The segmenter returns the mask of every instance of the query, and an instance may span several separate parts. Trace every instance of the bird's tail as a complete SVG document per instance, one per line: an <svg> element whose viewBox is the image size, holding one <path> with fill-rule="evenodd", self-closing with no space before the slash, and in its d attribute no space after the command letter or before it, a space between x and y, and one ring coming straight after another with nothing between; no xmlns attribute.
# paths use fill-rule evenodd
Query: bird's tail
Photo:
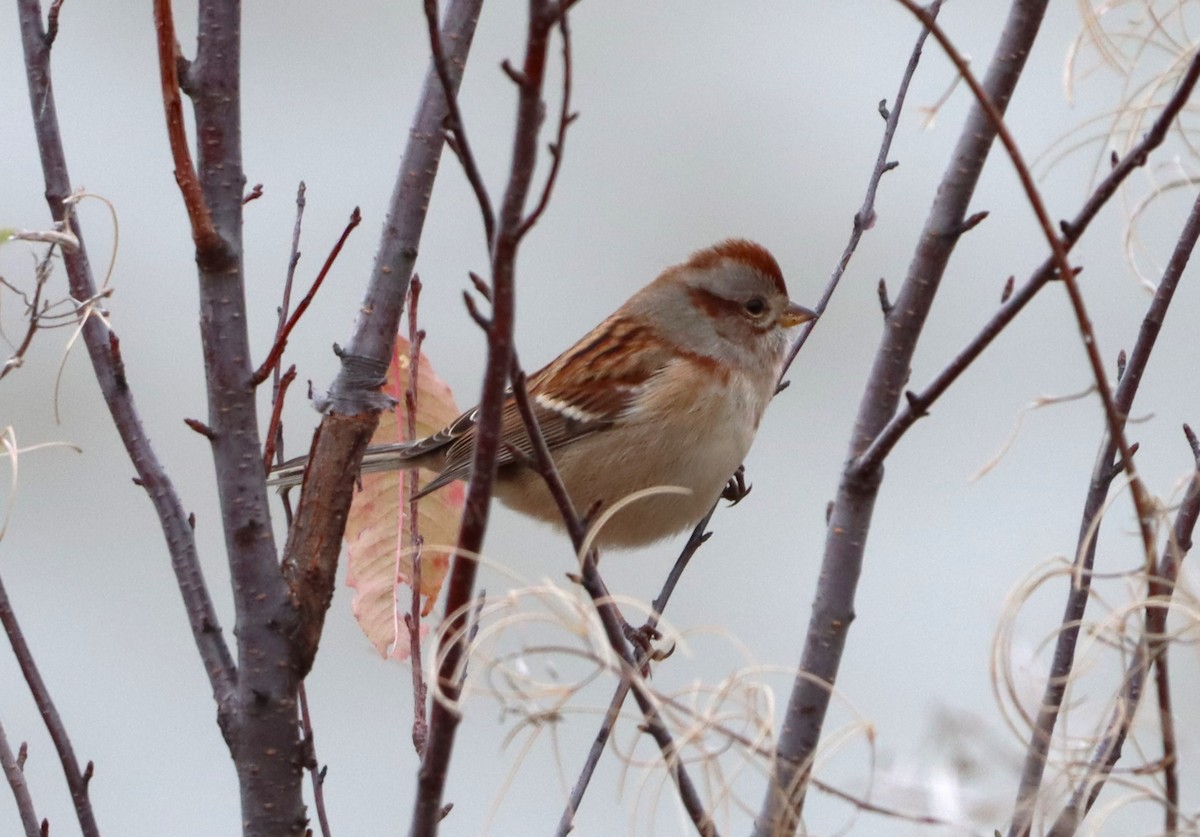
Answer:
<svg viewBox="0 0 1200 837"><path fill-rule="evenodd" d="M419 443L408 442L371 446L364 452L360 473L368 473L416 467L416 463L412 461L425 451L415 449ZM302 484L308 463L308 457L304 456L289 460L272 469L267 480L267 485L282 488L293 487Z"/></svg>

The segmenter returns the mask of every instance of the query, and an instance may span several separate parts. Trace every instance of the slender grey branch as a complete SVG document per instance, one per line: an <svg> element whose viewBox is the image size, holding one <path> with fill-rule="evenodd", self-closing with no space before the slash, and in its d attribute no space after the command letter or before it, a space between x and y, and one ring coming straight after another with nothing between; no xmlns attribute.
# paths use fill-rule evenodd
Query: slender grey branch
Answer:
<svg viewBox="0 0 1200 837"><path fill-rule="evenodd" d="M1104 506L1112 481L1118 473L1113 464L1118 454L1112 434L1106 433L1099 447L1081 516L1073 577L1056 641L1053 659L1027 749L1009 837L1023 837L1029 834L1044 773L1049 748L1073 667L1075 650L1086 606L1089 600L1096 545ZM1200 237L1200 198L1198 194L1150 304L1114 395L1115 405L1123 417L1129 414L1167 312L1191 255Z"/></svg>
<svg viewBox="0 0 1200 837"><path fill-rule="evenodd" d="M773 775L754 827L757 836L792 834L798 827L810 771L854 611L854 599L874 504L883 477L882 469L849 467L843 475L832 511L818 588L801 661L777 744ZM906 278L899 291L860 405L847 460L853 463L891 419L900 400L916 345L967 214L973 193L998 129L981 104L975 101L929 213ZM1012 95L1045 12L1046 0L1017 0L1012 7L983 84L988 96L1002 115Z"/></svg>
<svg viewBox="0 0 1200 837"><path fill-rule="evenodd" d="M26 837L41 837L41 827L36 815L31 795L24 774L22 765L12 751L2 725L0 725L0 766L13 793L18 811Z"/></svg>
<svg viewBox="0 0 1200 837"><path fill-rule="evenodd" d="M13 610L2 580L0 578L0 623L9 641L28 687L58 754L82 833L86 837L99 837L99 831L88 792L88 785L92 770L91 761L85 770L81 770L68 733L41 675Z"/></svg>
<svg viewBox="0 0 1200 837"><path fill-rule="evenodd" d="M632 679L623 677L615 691L600 728L590 748L579 777L573 785L568 800L556 830L557 837L565 837L573 829L573 821L619 716L621 708L632 687ZM656 628L677 584L693 555L709 538L707 527L716 509L716 503L707 514L698 522L672 568L659 594L652 603L652 610L645 627L651 631ZM648 663L651 653L648 649L643 652L631 671L637 670Z"/></svg>
<svg viewBox="0 0 1200 837"><path fill-rule="evenodd" d="M1070 837L1076 833L1094 803L1122 752L1122 748L1132 724L1151 665L1160 661L1168 646L1166 624L1172 595L1179 568L1191 547L1193 532L1200 514L1200 461L1193 452L1193 465L1195 469L1177 513L1171 536L1163 551L1159 566L1170 571L1150 579L1150 594L1146 602L1145 629L1126 672L1108 725L1095 749L1084 779L1076 784L1070 799L1049 831L1049 837Z"/></svg>
<svg viewBox="0 0 1200 837"><path fill-rule="evenodd" d="M880 463L908 429L927 413L928 409L958 378L1056 274L1055 258L1049 256L1015 293L1008 289L1001 308L944 370L910 401L903 404L884 430L875 438L859 458L858 467L869 468ZM1175 90L1140 142L1122 159L1096 187L1075 216L1065 224L1062 244L1069 252L1124 181L1136 170L1145 165L1150 153L1161 145L1179 113L1188 101L1200 77L1200 51L1193 58Z"/></svg>
<svg viewBox="0 0 1200 837"><path fill-rule="evenodd" d="M56 222L67 223L79 242L79 248L63 253L71 294L84 308L82 334L101 393L136 472L138 484L145 488L159 518L194 640L217 703L219 716L226 716L231 709L237 670L224 639L200 566L194 535L178 494L159 461L140 418L126 374L112 348L115 336L101 318L89 315L91 301L98 296L80 225L66 207L71 188L58 120L50 72L50 48L40 23L40 8L37 0L19 0L18 7L32 113L50 212Z"/></svg>
<svg viewBox="0 0 1200 837"><path fill-rule="evenodd" d="M877 191L884 174L899 165L888 159L910 84L921 58L924 45L930 30L923 27L917 38L890 110L882 100L879 106L886 122L874 168L868 182L862 205L854 215L851 234L815 308L818 315L823 314L837 287L864 233L873 227L876 221L875 202ZM789 352L781 372L781 380L786 374L817 323L819 318L804 325ZM943 0L934 0L928 8L929 14L935 18L939 13ZM886 299L886 291L881 279L881 292Z"/></svg>

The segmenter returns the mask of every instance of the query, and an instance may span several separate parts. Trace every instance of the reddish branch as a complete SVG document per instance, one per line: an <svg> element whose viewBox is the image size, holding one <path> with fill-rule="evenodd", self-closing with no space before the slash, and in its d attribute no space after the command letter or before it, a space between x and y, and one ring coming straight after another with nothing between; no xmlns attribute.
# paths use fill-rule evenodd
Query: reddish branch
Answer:
<svg viewBox="0 0 1200 837"><path fill-rule="evenodd" d="M280 439L282 410L285 400L287 390L298 374L296 367L293 363L279 379L274 386L272 405L272 411L265 436L266 440L263 453L264 473L269 473L276 454L276 447Z"/></svg>
<svg viewBox="0 0 1200 837"><path fill-rule="evenodd" d="M268 356L251 378L251 382L256 386L264 382L278 365L291 332L312 302L341 251L351 232L360 224L362 219L359 208L355 207L346 226L331 250L312 285L283 326L278 329L276 337Z"/></svg>
<svg viewBox="0 0 1200 837"><path fill-rule="evenodd" d="M550 30L553 24L553 6L545 0L530 0L528 30L522 72L524 82L519 85L513 154L508 181L491 250L491 315L488 331L488 348L471 471L459 536L448 579L445 610L447 621L439 632L437 688L443 699L435 701L431 709L429 741L419 775L411 832L415 835L435 834L442 815L442 798L460 714L451 705L459 698L466 645L466 625L478 566L475 557L482 551L500 442L500 421L512 355L512 337L515 308L515 263L520 241L524 208L537 159L537 145L543 102L541 98ZM457 92L447 86L444 90L447 100L452 100Z"/></svg>
<svg viewBox="0 0 1200 837"><path fill-rule="evenodd" d="M192 160L185 127L178 71L182 60L175 31L171 0L154 0L153 6L159 62L161 90L168 132L169 143L175 166L174 174L185 203L195 245L198 253L209 253L220 249L221 243Z"/></svg>
<svg viewBox="0 0 1200 837"><path fill-rule="evenodd" d="M573 113L570 108L571 101L573 64L568 14L564 12L557 18L562 46L563 73L562 92L556 140L549 145L548 150L551 156L551 167L538 202L522 224L519 232L522 237L534 226L544 213L548 205L561 168L568 128L578 117L578 113Z"/></svg>

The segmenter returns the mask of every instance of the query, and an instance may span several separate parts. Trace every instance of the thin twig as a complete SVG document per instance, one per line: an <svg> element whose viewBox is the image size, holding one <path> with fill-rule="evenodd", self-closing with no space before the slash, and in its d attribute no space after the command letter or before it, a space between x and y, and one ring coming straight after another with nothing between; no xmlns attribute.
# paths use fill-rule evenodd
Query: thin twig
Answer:
<svg viewBox="0 0 1200 837"><path fill-rule="evenodd" d="M922 390L916 393L913 402L902 405L883 431L878 434L858 458L859 467L871 467L881 462L904 434L959 377L1048 282L1056 277L1057 261L1052 257L1044 262L1016 292L1012 294L992 318L957 356ZM1200 76L1200 51L1191 62L1175 91L1143 139L1109 173L1093 191L1075 217L1069 221L1062 242L1068 250L1076 243L1099 212L1126 179L1147 161L1149 154L1161 144L1174 121L1187 102Z"/></svg>
<svg viewBox="0 0 1200 837"><path fill-rule="evenodd" d="M209 252L221 248L222 242L215 228L210 209L204 197L199 178L191 157L184 119L178 72L179 47L174 26L171 0L154 0L153 5L159 63L161 90L168 132L169 143L175 167L174 174L185 204L197 252Z"/></svg>
<svg viewBox="0 0 1200 837"><path fill-rule="evenodd" d="M570 107L571 103L573 68L570 29L567 14L565 8L558 16L558 25L562 42L563 82L557 137L549 147L551 158L551 165L540 197L535 207L522 224L519 233L522 237L535 225L546 210L561 168L568 128L578 117L578 113L572 113Z"/></svg>
<svg viewBox="0 0 1200 837"><path fill-rule="evenodd" d="M408 469L404 476L411 561L411 588L410 613L405 617L409 635L410 664L413 688L413 718L412 737L418 758L423 757L428 739L427 685L424 681L420 632L422 611L421 598L423 540L419 531L418 476L416 470ZM407 440L417 439L417 414L419 394L419 370L421 347L426 333L418 328L419 299L422 285L418 276L414 275L410 283L407 309L409 349L408 385L404 396Z"/></svg>
<svg viewBox="0 0 1200 837"><path fill-rule="evenodd" d="M28 687L58 754L82 833L87 837L100 837L88 791L88 781L92 767L89 761L86 771L81 771L72 743L48 689L41 675L15 615L2 580L0 578L0 621Z"/></svg>
<svg viewBox="0 0 1200 837"><path fill-rule="evenodd" d="M308 703L305 685L302 681L298 687L297 692L303 739L303 749L305 760L305 768L310 772L315 806L322 837L330 837L331 833L323 790L326 769L320 767L316 754L314 733Z"/></svg>
<svg viewBox="0 0 1200 837"><path fill-rule="evenodd" d="M1090 598L1090 588L1100 516L1112 481L1116 475L1113 463L1119 453L1109 434L1102 440L1084 504L1076 550L1076 571L1068 593L1051 667L1028 744L1009 837L1024 837L1029 834L1053 734L1073 668L1075 649L1085 609ZM1198 195L1142 322L1137 339L1127 358L1115 395L1115 405L1123 416L1129 414L1167 312L1190 257L1200 237L1200 199Z"/></svg>
<svg viewBox="0 0 1200 837"><path fill-rule="evenodd" d="M645 728L659 746L664 762L679 792L681 801L700 834L716 834L716 830L691 779L683 765L678 749L655 702L638 673L649 660L649 650L640 660L634 653L625 634L625 622L598 570L598 556L595 548L585 549L587 532L562 481L546 443L525 387L525 376L513 356L513 396L523 420L533 453L532 464L544 481L559 510L581 565L581 584L592 599L611 647L621 661L621 684L617 690L622 703L631 688L644 718ZM573 792L572 801L563 816L569 830L570 819L579 804L591 773L585 766L585 778L577 784L578 796ZM668 598L694 548L677 561L664 589ZM653 615L647 624L652 630L657 623L657 616ZM699 525L706 525L712 510ZM660 603L655 600L656 613Z"/></svg>
<svg viewBox="0 0 1200 837"><path fill-rule="evenodd" d="M264 465L264 473L270 474L273 460L277 459L282 463L282 450L277 450L277 446L282 443L282 412L287 390L297 375L297 368L293 363L273 386L272 411L265 435L265 440L263 457Z"/></svg>
<svg viewBox="0 0 1200 837"><path fill-rule="evenodd" d="M928 28L953 63L991 122L1015 169L1027 199L1037 218L1047 243L1052 251L1058 278L1066 287L1104 411L1110 433L1121 456L1129 482L1143 544L1144 560L1147 570L1152 571L1155 564L1155 542L1152 527L1154 510L1152 499L1139 475L1124 432L1125 415L1121 413L1115 404L1111 387L1092 324L1077 281L1077 271L1069 264L1068 251L1046 209L1034 180L1012 135L1004 122L1003 114L971 71L969 63L925 9L912 0L896 0ZM966 228L969 220L960 225L960 231Z"/></svg>
<svg viewBox="0 0 1200 837"><path fill-rule="evenodd" d="M251 383L256 386L264 382L279 363L291 332L312 302L351 233L361 222L362 218L359 208L355 207L347 224L326 259L312 285L285 324L279 331L267 357L257 371L251 376Z"/></svg>
<svg viewBox="0 0 1200 837"><path fill-rule="evenodd" d="M459 535L448 578L445 611L447 618L439 632L437 690L446 699L434 701L431 710L430 735L420 772L411 828L412 835L435 834L441 818L443 796L459 715L452 705L461 693L461 675L466 646L466 626L478 565L475 557L480 553L486 531L497 456L500 450L500 422L511 358L515 309L515 264L520 242L519 230L537 158L537 143L543 103L541 96L551 24L545 0L531 0L523 70L528 83L519 89L512 161L494 239L490 240L492 312L488 333L487 360L479 405L471 472ZM453 89L445 85L445 62L434 59L449 104L455 98Z"/></svg>
<svg viewBox="0 0 1200 837"><path fill-rule="evenodd" d="M0 766L14 795L17 809L26 837L41 837L41 827L36 815L33 802L23 770L23 759L19 759L12 751L2 725L0 725Z"/></svg>
<svg viewBox="0 0 1200 837"><path fill-rule="evenodd" d="M10 372L21 366L27 351L41 325L41 320L46 311L41 302L41 296L50 273L55 245L51 244L47 249L45 256L39 261L35 270L34 291L31 299L22 295L27 312L28 325L24 335L0 370L0 381ZM12 287L5 281L4 286Z"/></svg>
<svg viewBox="0 0 1200 837"><path fill-rule="evenodd" d="M556 833L560 837L565 837L573 829L573 820L613 730L625 700L631 688L631 679L622 678L611 700L600 728L597 732L576 782L572 786L568 802L561 816ZM645 624L645 629L651 631L656 628L674 589L695 552L709 539L707 527L716 508L716 503L705 516L697 523L683 549L676 560L659 593L652 603L652 611ZM635 669L639 670L648 663L652 652L647 648L635 663Z"/></svg>
<svg viewBox="0 0 1200 837"><path fill-rule="evenodd" d="M431 62L443 89L447 115L445 121L446 130L453 136L452 149L458 158L478 201L489 250L493 247L496 221L490 198L476 159L471 150L457 98L457 91L461 78L461 71L457 79L451 76L439 26L437 0L423 0L431 52Z"/></svg>
<svg viewBox="0 0 1200 837"><path fill-rule="evenodd" d="M869 180L862 204L854 216L851 235L814 309L818 315L823 314L860 242L863 233L872 228L876 222L875 201L878 187L885 173L895 168L896 164L888 159L910 84L920 61L924 44L929 34L928 28L922 28L911 53L890 110L880 103L886 112L885 127L873 171ZM819 320L813 320L803 326L783 365L780 377L781 382ZM930 14L934 17L939 13L943 0L934 0L929 7ZM881 279L881 293L887 296Z"/></svg>
<svg viewBox="0 0 1200 837"><path fill-rule="evenodd" d="M1106 779L1119 759L1124 742L1131 727L1144 685L1151 667L1167 648L1166 620L1179 567L1191 546L1193 532L1200 514L1200 459L1193 451L1193 465L1195 469L1177 513L1171 536L1164 548L1160 565L1167 573L1153 576L1146 604L1145 630L1122 681L1122 686L1105 732L1095 748L1084 778L1076 784L1070 799L1048 833L1050 837L1073 837L1105 784Z"/></svg>

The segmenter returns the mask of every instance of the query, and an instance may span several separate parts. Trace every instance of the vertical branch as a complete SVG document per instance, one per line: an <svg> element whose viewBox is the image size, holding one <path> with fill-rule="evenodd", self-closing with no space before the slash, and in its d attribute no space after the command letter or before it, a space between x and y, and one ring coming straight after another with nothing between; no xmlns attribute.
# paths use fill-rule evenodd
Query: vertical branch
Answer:
<svg viewBox="0 0 1200 837"><path fill-rule="evenodd" d="M405 618L410 641L410 666L412 675L414 716L412 734L415 749L419 759L424 756L428 735L427 702L427 686L423 678L421 642L421 584L423 540L419 531L418 479L417 470L409 469L402 473L402 501L407 503L407 518L409 522L409 548L411 556L411 589L410 612ZM414 441L417 437L417 413L419 394L419 369L424 332L418 328L418 317L421 282L415 274L410 282L408 311L409 375L405 396L406 438Z"/></svg>
<svg viewBox="0 0 1200 837"><path fill-rule="evenodd" d="M241 108L241 5L227 0L199 0L196 59L189 65L179 59L170 22L170 0L157 0L155 7L168 126L172 124L171 94L181 85L192 101L197 136L195 172L184 166L176 149L177 180L192 225L199 284L200 336L206 372L209 435L232 587L240 668L233 719L224 727L239 780L244 832L248 835L302 835L308 821L302 793L303 745L297 723L297 689L304 673L292 658L292 639L299 619L280 573L261 460L262 456L248 330L242 221L246 180L242 163ZM174 148L179 145L180 130L169 131ZM181 81L172 75L181 69L185 75Z"/></svg>
<svg viewBox="0 0 1200 837"><path fill-rule="evenodd" d="M520 225L536 161L538 136L542 115L542 91L550 30L554 20L552 5L546 0L530 0L528 33L524 60L518 83L518 102L510 175L500 211L495 238L491 243L492 312L488 330L487 362L479 407L471 473L456 552L451 566L445 610L450 621L439 634L438 689L447 699L436 701L431 708L430 736L418 779L417 797L410 834L435 834L442 814L442 799L459 716L451 706L461 693L460 671L466 643L465 625L477 569L476 555L481 551L487 524L499 439L500 422L512 352L512 337L515 308L515 263L521 236Z"/></svg>
<svg viewBox="0 0 1200 837"><path fill-rule="evenodd" d="M82 334L101 393L136 473L139 485L144 486L159 519L193 637L218 706L218 717L223 723L229 719L237 671L226 643L201 570L193 531L183 505L153 448L142 422L126 375L112 349L112 333L101 318L88 316L82 324ZM56 222L67 223L79 246L63 254L72 298L82 303L96 298L97 291L81 228L73 213L68 219L65 203L72 191L58 121L50 69L50 39L41 24L38 0L20 0L18 8L31 107L50 214Z"/></svg>
<svg viewBox="0 0 1200 837"><path fill-rule="evenodd" d="M773 775L755 824L755 834L761 836L793 833L799 825L812 758L816 751L850 624L854 617L854 600L873 508L883 476L880 466L865 470L849 467L842 476L829 525L821 573L800 665L777 744ZM848 458L852 462L866 448L895 412L919 337L963 225L973 192L998 130L977 100L973 105L922 231L917 250L888 322L858 413ZM1044 14L1046 0L1015 0L983 84L988 96L1002 115L1011 98Z"/></svg>

